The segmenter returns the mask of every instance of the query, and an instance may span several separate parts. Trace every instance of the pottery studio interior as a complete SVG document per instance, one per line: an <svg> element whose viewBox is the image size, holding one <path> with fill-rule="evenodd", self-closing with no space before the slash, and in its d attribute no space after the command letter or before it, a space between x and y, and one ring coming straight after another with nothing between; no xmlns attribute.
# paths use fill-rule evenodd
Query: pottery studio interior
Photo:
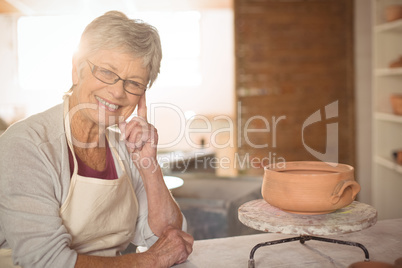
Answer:
<svg viewBox="0 0 402 268"><path fill-rule="evenodd" d="M147 124L156 128L158 135L156 150L157 168L163 175L163 182L183 215L183 230L194 238L192 251L185 260L173 265L178 268L227 267L402 267L402 0L67 0L0 0L0 150L3 162L20 149L18 143L9 146L15 132L27 139L36 139L37 134L45 144L49 130L33 134L25 128L14 127L62 103L65 95L78 90L75 60L81 35L91 21L111 10L117 10L139 23L146 23L155 28L160 38L162 56L158 78L144 78L146 101L140 104L136 95L129 94L128 86L139 88L140 82L124 80L133 78L111 65L100 67L86 59L98 86L108 94L111 101L118 99L109 89L120 87L120 99L135 100L124 119L127 123L145 116ZM9 228L15 206L28 211L31 205L22 204L24 187L10 188L10 174L18 173L21 166L29 166L33 174L54 174L16 157L11 164L0 164L0 258L3 249L12 250L13 265L0 267L41 267L24 261L15 233L23 232L25 226ZM94 110L116 113L120 106L97 100ZM145 252L149 249L130 242L120 254L136 254ZM108 83L97 77L99 70L110 73L111 67L116 80ZM48 163L68 164L67 151L52 152L61 163L52 160ZM89 70L86 62L79 77ZM45 150L41 158L40 163L48 160ZM131 151L127 137L125 150ZM109 121L108 129L116 127Z"/></svg>

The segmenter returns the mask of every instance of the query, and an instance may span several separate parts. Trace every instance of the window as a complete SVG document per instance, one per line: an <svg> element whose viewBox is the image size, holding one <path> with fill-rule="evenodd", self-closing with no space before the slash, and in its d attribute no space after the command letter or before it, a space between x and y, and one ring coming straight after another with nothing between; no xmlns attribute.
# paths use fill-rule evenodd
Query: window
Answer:
<svg viewBox="0 0 402 268"><path fill-rule="evenodd" d="M18 22L18 55L19 81L22 89L30 91L55 91L66 92L71 86L71 65L73 53L78 44L80 36L85 27L91 20L85 17L71 16L31 16L20 18ZM200 13L195 11L187 12L143 12L129 15L130 18L138 18L156 27L161 37L163 56L161 68L161 74L158 80L158 85L165 86L192 86L201 84L200 61Z"/></svg>
<svg viewBox="0 0 402 268"><path fill-rule="evenodd" d="M84 28L84 20L71 16L31 16L20 18L18 22L18 63L19 79L20 85L23 90L36 91L61 90L61 92L67 91L71 86L72 55L79 42L80 35Z"/></svg>
<svg viewBox="0 0 402 268"><path fill-rule="evenodd" d="M194 11L187 12L160 12L142 13L140 17L145 21L154 26L158 29L161 38L163 55L160 78L158 76L158 86L200 86L202 79L200 68L200 60L201 42L200 25L201 13Z"/></svg>

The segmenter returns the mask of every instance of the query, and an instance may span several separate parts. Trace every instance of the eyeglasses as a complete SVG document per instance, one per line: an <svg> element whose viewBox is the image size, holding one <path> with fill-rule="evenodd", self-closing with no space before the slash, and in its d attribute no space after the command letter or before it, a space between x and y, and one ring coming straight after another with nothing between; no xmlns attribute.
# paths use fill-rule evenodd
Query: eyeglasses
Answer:
<svg viewBox="0 0 402 268"><path fill-rule="evenodd" d="M112 85L116 83L120 80L124 81L123 82L123 88L127 93L138 96L142 96L145 92L147 88L148 87L144 85L135 81L129 80L125 80L121 78L115 73L111 71L101 67L94 64L88 60L87 61L87 62L91 70L91 72L95 78L96 78L100 81L107 84Z"/></svg>

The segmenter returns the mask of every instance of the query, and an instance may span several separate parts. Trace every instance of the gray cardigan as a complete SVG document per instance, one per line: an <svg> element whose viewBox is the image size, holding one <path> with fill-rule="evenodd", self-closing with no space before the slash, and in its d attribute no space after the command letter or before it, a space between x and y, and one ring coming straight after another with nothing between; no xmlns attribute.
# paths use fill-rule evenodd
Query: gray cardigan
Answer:
<svg viewBox="0 0 402 268"><path fill-rule="evenodd" d="M26 267L74 267L76 261L77 253L69 247L72 238L63 225L59 212L60 208L67 196L70 182L70 171L66 138L63 119L63 104L60 104L44 112L30 117L11 126L0 138L0 248L11 248L13 252L13 258L14 264ZM139 205L139 216L137 220L136 232L133 244L150 247L157 239L148 225L147 219L148 215L146 194L141 177L130 159L124 143L118 141L118 134L111 130L109 136L111 144L115 146L135 189ZM114 159L118 175L120 176L122 171L116 159Z"/></svg>

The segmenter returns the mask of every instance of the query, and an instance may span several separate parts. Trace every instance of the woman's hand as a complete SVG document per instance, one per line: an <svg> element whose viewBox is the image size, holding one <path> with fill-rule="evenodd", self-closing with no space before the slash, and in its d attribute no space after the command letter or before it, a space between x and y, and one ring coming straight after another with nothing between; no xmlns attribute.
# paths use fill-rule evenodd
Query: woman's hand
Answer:
<svg viewBox="0 0 402 268"><path fill-rule="evenodd" d="M121 132L121 140L125 140L126 146L128 150L131 154L132 160L139 170L150 168L154 169L158 165L156 156L157 156L158 133L155 127L147 121L147 111L145 93L139 99L137 112L139 116L135 117L130 121L128 123L124 122L119 125Z"/></svg>
<svg viewBox="0 0 402 268"><path fill-rule="evenodd" d="M158 135L155 127L148 123L147 118L146 99L145 101L145 93L140 99L138 103L138 116L134 118L129 122L120 124L121 136L125 141L127 149L131 154L132 161L137 168L142 180L146 194L148 209L148 225L156 236L161 237L168 225L178 229L182 227L183 218L179 208L165 184L162 171L157 160L157 151Z"/></svg>
<svg viewBox="0 0 402 268"><path fill-rule="evenodd" d="M168 226L163 232L158 241L145 252L143 253L134 253L113 257L106 257L86 255L78 254L75 268L102 267L116 267L120 268L137 267L169 268L175 264L184 263L193 250L193 243L194 241L192 236L178 229Z"/></svg>
<svg viewBox="0 0 402 268"><path fill-rule="evenodd" d="M171 267L172 265L182 263L186 261L188 257L193 251L193 244L194 240L192 236L176 228L168 226L164 231L156 243L146 251L146 254L150 254L157 263L156 267Z"/></svg>

